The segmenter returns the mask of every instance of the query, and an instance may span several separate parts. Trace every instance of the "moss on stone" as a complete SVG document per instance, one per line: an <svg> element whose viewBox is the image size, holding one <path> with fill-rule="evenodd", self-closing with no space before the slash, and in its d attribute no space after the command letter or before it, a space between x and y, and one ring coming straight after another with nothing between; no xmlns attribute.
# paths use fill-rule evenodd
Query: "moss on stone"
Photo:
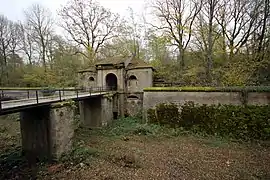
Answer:
<svg viewBox="0 0 270 180"><path fill-rule="evenodd" d="M51 107L54 108L60 108L65 106L69 106L75 108L76 106L74 101L70 100L66 101L64 101L52 104Z"/></svg>
<svg viewBox="0 0 270 180"><path fill-rule="evenodd" d="M157 91L166 92L188 92L270 92L270 86L248 86L246 87L153 87L145 88L144 91L147 92L159 92Z"/></svg>

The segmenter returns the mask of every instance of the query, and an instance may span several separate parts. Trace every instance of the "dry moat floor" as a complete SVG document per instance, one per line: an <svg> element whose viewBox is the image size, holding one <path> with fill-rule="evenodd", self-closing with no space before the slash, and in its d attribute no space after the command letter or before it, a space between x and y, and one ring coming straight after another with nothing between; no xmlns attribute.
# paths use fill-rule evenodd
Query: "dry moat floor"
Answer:
<svg viewBox="0 0 270 180"><path fill-rule="evenodd" d="M205 138L178 131L171 129L163 129L157 126L148 126L133 122L131 119L125 119L111 127L100 130L93 130L80 128L76 133L76 145L72 153L63 157L60 162L49 165L43 164L39 164L35 170L31 169L20 159L16 143L19 143L16 131L16 127L18 123L14 121L8 124L1 120L1 134L0 138L2 155L1 158L0 178L5 179L31 179L31 173L35 172L37 179L65 179L69 180L74 179L123 180L127 179L142 180L155 179L159 180L188 179L270 179L270 148L269 144L265 143L263 145L223 140L216 138ZM11 124L14 128L9 128Z"/></svg>

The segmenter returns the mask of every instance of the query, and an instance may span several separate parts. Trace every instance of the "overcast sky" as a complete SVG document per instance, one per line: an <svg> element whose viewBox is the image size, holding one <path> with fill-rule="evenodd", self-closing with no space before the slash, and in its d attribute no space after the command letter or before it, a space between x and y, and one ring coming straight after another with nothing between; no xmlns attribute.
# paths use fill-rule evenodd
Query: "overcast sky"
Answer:
<svg viewBox="0 0 270 180"><path fill-rule="evenodd" d="M56 14L56 10L60 8L62 6L60 5L65 5L68 0L0 0L0 14L2 14L9 18L8 19L16 21L17 20L23 20L23 10L26 9L34 3L38 3L50 9L55 16ZM128 7L132 7L134 11L138 14L142 13L144 8L145 0L96 0L102 5L107 8L111 9L112 12L118 13L123 16L127 15L127 11Z"/></svg>

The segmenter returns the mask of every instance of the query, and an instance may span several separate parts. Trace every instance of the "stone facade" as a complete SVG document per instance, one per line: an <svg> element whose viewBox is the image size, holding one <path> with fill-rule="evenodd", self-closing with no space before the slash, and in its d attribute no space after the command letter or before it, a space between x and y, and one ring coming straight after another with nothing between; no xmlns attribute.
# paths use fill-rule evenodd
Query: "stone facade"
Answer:
<svg viewBox="0 0 270 180"><path fill-rule="evenodd" d="M141 60L136 59L133 57L127 57L129 58L124 58L108 60L99 62L94 66L90 68L85 70L79 71L79 86L84 88L97 87L108 87L111 83L107 81L111 81L107 76L109 75L115 76L116 80L117 91L130 92L143 92L143 89L147 87L152 87L153 83L153 68Z"/></svg>
<svg viewBox="0 0 270 180"><path fill-rule="evenodd" d="M79 73L79 80L78 80L80 88L81 87L96 87L97 85L97 76L96 72L83 72Z"/></svg>
<svg viewBox="0 0 270 180"><path fill-rule="evenodd" d="M133 57L127 57L129 58L124 58L101 61L94 66L87 70L79 71L80 82L80 86L86 89L93 87L98 87L109 88L114 90L118 92L117 99L119 100L114 100L114 106L113 111L122 117L127 114L132 115L137 114L142 111L142 106L143 96L141 95L137 96L133 93L143 93L144 88L153 86L153 68L149 65L144 62ZM92 77L96 80L93 82L89 82L89 77ZM115 107L119 108L116 112ZM117 106L115 103L117 101ZM91 124L92 127L94 124Z"/></svg>
<svg viewBox="0 0 270 180"><path fill-rule="evenodd" d="M152 87L153 85L153 72L151 68L144 68L142 69L133 69L129 70L127 74L128 74L128 80L127 84L128 92L143 92L143 89L147 87Z"/></svg>
<svg viewBox="0 0 270 180"><path fill-rule="evenodd" d="M143 93L129 93L127 97L127 105L126 110L128 115L131 116L138 116L142 115L143 105Z"/></svg>
<svg viewBox="0 0 270 180"><path fill-rule="evenodd" d="M116 76L117 80L117 89L119 90L123 90L124 88L124 77L123 79L124 74L124 70L122 69L115 69L112 67L109 69L101 69L97 71L97 86L100 87L106 87L107 85L106 78L108 74L112 74Z"/></svg>

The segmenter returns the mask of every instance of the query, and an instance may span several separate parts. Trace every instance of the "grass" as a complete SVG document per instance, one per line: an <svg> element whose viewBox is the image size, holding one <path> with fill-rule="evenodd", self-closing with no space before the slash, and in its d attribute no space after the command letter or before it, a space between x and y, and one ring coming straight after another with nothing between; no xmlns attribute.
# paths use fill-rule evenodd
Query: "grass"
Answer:
<svg viewBox="0 0 270 180"><path fill-rule="evenodd" d="M41 165L38 169L38 179L114 179L134 179L138 180L151 179L255 179L270 179L270 147L242 142L241 143L222 138L212 137L203 137L200 135L187 132L180 128L175 129L154 125L141 124L139 120L131 118L126 118L115 121L111 126L102 129L81 128L77 129L74 139L74 147L70 152L63 155L59 162L48 165ZM12 157L10 150L5 162L10 162L12 167L10 171L4 179L11 179L16 177L30 179L26 176L21 176L20 172L28 174L25 169L18 171L23 165L22 159L15 149ZM12 161L22 165L18 167ZM7 128L1 133L8 133Z"/></svg>

